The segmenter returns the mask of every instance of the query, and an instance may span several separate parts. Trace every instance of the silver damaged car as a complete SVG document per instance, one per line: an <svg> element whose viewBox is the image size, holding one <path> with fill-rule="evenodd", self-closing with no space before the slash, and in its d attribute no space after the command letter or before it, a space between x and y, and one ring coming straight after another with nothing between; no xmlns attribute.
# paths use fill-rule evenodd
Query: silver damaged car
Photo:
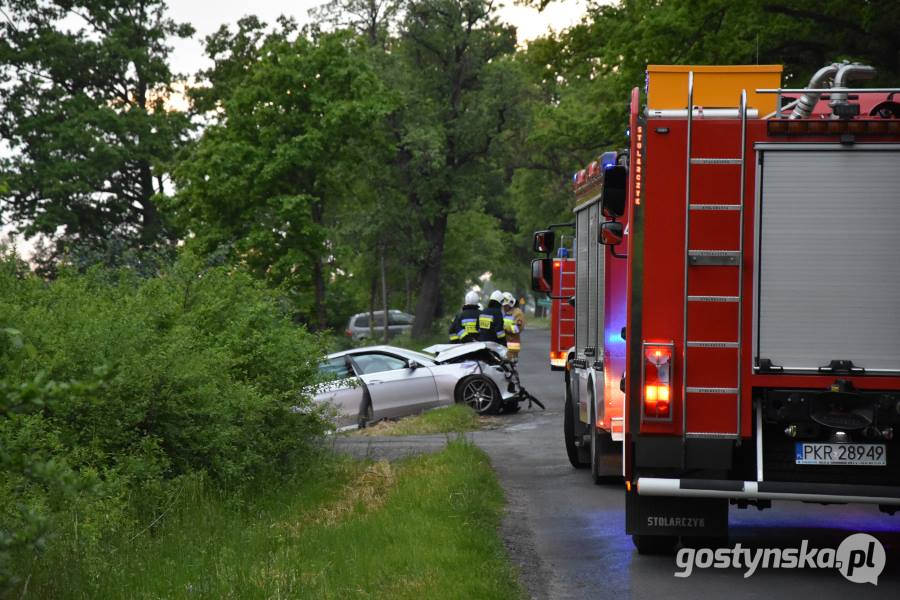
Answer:
<svg viewBox="0 0 900 600"><path fill-rule="evenodd" d="M331 404L339 428L362 427L385 418L396 418L418 413L424 410L454 403L466 403L480 414L517 411L519 389L510 367L505 361L506 348L493 342L475 342L464 344L439 344L425 349L429 354L386 345L365 347L329 354L319 367L324 380L316 387L314 397L317 402Z"/></svg>

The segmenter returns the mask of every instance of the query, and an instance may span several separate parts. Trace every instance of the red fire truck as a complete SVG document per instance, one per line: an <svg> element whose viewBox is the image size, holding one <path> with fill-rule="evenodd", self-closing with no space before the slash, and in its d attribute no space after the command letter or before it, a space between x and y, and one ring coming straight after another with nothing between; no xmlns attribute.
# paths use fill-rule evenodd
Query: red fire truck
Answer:
<svg viewBox="0 0 900 600"><path fill-rule="evenodd" d="M571 249L561 243L557 256L553 260L552 268L554 274L552 284L550 321L550 346L549 357L551 371L564 371L569 353L574 346L575 326L575 319L573 301L575 290L575 260L571 255Z"/></svg>
<svg viewBox="0 0 900 600"><path fill-rule="evenodd" d="M649 66L645 94L633 89L630 107L630 148L610 160L596 162L576 175L576 343L567 358L565 436L570 459L575 466L591 465L595 481L624 474L627 530L640 552L668 551L680 537L726 537L728 506L768 508L773 500L871 504L892 515L900 506L900 440L893 439L900 423L900 104L892 99L898 89L851 89L849 82L874 77L874 68L841 62L820 69L805 89L782 89L780 66ZM552 258L532 263L533 288L553 291ZM535 233L535 250L553 251L553 231Z"/></svg>

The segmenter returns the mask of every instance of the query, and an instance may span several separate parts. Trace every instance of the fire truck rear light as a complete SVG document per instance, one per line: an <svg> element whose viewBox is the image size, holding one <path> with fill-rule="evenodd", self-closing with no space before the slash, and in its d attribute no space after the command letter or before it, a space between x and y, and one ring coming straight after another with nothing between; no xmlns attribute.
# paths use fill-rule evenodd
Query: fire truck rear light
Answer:
<svg viewBox="0 0 900 600"><path fill-rule="evenodd" d="M656 343L644 343L643 380L642 419L653 421L662 420L667 421L671 420L671 397L673 344L669 343L660 344Z"/></svg>

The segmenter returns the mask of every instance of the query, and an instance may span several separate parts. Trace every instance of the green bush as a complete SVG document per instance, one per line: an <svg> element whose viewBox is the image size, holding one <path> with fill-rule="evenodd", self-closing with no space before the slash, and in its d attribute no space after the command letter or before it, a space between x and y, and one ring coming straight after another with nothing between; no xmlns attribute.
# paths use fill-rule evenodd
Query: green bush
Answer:
<svg viewBox="0 0 900 600"><path fill-rule="evenodd" d="M142 530L170 504L187 481L199 476L224 491L241 491L260 481L273 481L301 464L313 441L325 432L328 424L301 391L315 381L317 364L322 354L321 340L292 322L279 297L239 269L207 266L186 254L155 278L144 278L133 270L92 269L84 274L64 271L50 283L22 271L21 264L8 258L0 262L0 329L16 332L0 339L0 382L8 389L34 388L36 402L0 413L0 542L31 528L27 543L6 545L33 551L39 537L30 524L41 522L54 537L56 552L97 550L107 540ZM31 465L43 465L54 477L37 477Z"/></svg>

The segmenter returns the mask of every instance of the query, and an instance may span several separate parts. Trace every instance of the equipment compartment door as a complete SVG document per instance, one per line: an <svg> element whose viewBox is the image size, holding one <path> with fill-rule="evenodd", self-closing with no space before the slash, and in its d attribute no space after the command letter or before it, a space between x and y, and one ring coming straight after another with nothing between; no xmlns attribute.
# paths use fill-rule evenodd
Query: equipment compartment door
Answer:
<svg viewBox="0 0 900 600"><path fill-rule="evenodd" d="M763 358L787 372L813 372L835 360L849 360L867 372L900 373L900 146L887 144L844 146L836 144L757 144L760 154L757 192L755 249L757 261L754 277L754 354L757 366Z"/></svg>

